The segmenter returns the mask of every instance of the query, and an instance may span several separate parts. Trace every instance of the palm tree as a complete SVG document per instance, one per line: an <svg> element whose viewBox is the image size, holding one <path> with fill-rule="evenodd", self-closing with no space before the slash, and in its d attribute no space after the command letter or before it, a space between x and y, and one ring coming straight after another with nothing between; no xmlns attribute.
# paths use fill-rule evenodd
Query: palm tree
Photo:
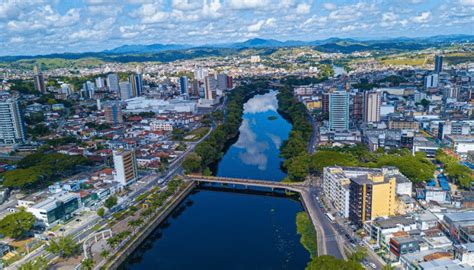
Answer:
<svg viewBox="0 0 474 270"><path fill-rule="evenodd" d="M92 270L95 264L92 258L86 258L88 259L84 259L81 264L81 269L84 270Z"/></svg>
<svg viewBox="0 0 474 270"><path fill-rule="evenodd" d="M103 250L100 254L101 257L105 259L110 255L110 252L107 250Z"/></svg>
<svg viewBox="0 0 474 270"><path fill-rule="evenodd" d="M382 270L395 270L396 268L390 264L386 264L388 265L384 265L382 268Z"/></svg>

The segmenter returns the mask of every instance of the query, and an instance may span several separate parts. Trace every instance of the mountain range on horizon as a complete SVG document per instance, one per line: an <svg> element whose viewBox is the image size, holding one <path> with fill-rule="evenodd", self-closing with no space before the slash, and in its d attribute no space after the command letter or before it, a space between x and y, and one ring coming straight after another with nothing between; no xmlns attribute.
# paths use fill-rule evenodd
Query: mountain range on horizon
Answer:
<svg viewBox="0 0 474 270"><path fill-rule="evenodd" d="M200 45L180 44L162 44L158 43L146 45L123 45L113 49L96 52L66 53L59 53L43 55L24 55L0 56L0 62L14 62L20 60L31 60L43 58L55 58L73 60L88 58L96 58L104 61L119 62L137 62L154 61L167 62L202 57L235 55L246 49L252 49L259 50L258 54L269 54L281 48L285 48L306 46L322 52L335 53L350 53L360 51L380 50L387 52L397 52L423 49L435 46L441 46L448 45L452 43L474 43L474 35L439 35L437 36L413 38L403 37L368 40L352 38L330 38L322 40L308 41L301 41L295 40L281 41L274 39L253 38L242 42Z"/></svg>
<svg viewBox="0 0 474 270"><path fill-rule="evenodd" d="M103 53L119 54L130 53L154 53L173 50L198 49L201 48L226 48L233 49L256 48L294 47L301 46L319 46L333 43L370 45L376 43L394 43L401 42L405 43L409 42L418 43L438 43L461 42L474 42L474 35L436 35L438 36L411 38L407 37L402 37L383 39L369 39L347 38L340 38L334 37L322 40L306 41L295 40L281 41L274 39L253 38L242 42L215 44L198 45L180 44L163 44L157 43L146 45L123 45L110 50L104 50Z"/></svg>

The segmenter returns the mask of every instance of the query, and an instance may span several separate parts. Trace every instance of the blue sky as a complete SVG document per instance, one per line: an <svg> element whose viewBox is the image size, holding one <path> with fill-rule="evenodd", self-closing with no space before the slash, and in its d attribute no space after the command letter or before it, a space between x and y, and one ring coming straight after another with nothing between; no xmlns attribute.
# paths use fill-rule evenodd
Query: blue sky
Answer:
<svg viewBox="0 0 474 270"><path fill-rule="evenodd" d="M383 38L405 36L412 37L454 34L474 34L474 0L299 0L164 0L160 1L142 0L0 0L0 55L24 55L70 52L99 51L127 44L173 43L204 44L241 41L257 37L284 40L314 40L332 37Z"/></svg>

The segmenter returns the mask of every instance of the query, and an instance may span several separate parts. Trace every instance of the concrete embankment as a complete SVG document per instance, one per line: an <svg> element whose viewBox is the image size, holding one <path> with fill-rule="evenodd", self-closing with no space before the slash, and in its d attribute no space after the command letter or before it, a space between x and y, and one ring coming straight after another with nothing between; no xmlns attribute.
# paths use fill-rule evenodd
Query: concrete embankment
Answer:
<svg viewBox="0 0 474 270"><path fill-rule="evenodd" d="M173 198L173 199L159 215L146 224L149 224L139 232L137 236L132 241L125 249L120 251L116 254L114 258L108 265L107 269L117 269L130 255L148 236L151 233L169 216L173 211L191 192L196 186L195 182L190 182L180 194Z"/></svg>

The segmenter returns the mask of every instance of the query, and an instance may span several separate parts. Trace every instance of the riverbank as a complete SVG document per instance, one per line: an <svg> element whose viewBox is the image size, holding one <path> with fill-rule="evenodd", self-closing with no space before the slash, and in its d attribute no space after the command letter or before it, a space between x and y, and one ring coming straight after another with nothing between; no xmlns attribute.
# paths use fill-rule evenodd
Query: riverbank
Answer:
<svg viewBox="0 0 474 270"><path fill-rule="evenodd" d="M121 264L133 253L148 236L151 233L172 213L175 209L192 191L195 187L195 182L189 182L183 190L175 197L173 199L154 219L149 221L145 227L126 244L126 246L121 249L115 254L109 258L109 260L104 267L108 269L118 269Z"/></svg>
<svg viewBox="0 0 474 270"><path fill-rule="evenodd" d="M284 86L279 89L279 93L277 96L279 109L278 110L279 114L292 124L292 129L288 138L280 147L280 156L284 158L285 160L282 167L288 174L285 180L290 181L304 181L307 174L307 148L312 132L312 126L307 113L306 107L294 97L292 86Z"/></svg>
<svg viewBox="0 0 474 270"><path fill-rule="evenodd" d="M243 106L247 101L256 95L261 94L266 94L269 90L267 81L256 81L249 84L240 86L232 90L228 96L226 107L225 120L221 125L217 126L207 139L202 142L196 147L195 152L196 155L192 155L185 159L184 165L185 169L188 173L198 173L211 174L210 166L222 158L225 149L229 142L234 140L239 134L239 128L242 122L242 117L244 109Z"/></svg>
<svg viewBox="0 0 474 270"><path fill-rule="evenodd" d="M307 213L303 211L296 214L296 221L297 231L301 236L300 242L310 254L310 258L312 259L318 256L317 245L317 238L316 231Z"/></svg>

